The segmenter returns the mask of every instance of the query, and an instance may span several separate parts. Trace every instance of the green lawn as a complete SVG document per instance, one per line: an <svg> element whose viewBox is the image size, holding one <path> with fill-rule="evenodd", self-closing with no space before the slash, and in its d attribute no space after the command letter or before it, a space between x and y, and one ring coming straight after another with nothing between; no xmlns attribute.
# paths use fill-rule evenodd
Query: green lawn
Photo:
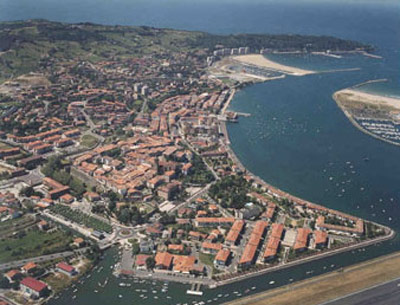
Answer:
<svg viewBox="0 0 400 305"><path fill-rule="evenodd" d="M84 135L81 139L81 144L82 146L91 147L97 144L98 140L93 136L89 135Z"/></svg>
<svg viewBox="0 0 400 305"><path fill-rule="evenodd" d="M213 275L215 275L221 272L221 271L216 268L215 269L214 262L215 255L202 253L199 253L199 259L202 263L211 267Z"/></svg>
<svg viewBox="0 0 400 305"><path fill-rule="evenodd" d="M36 222L35 221L34 219L29 217L24 216L22 217L5 221L4 222L0 222L0 236L5 236L3 235L8 234L30 225Z"/></svg>
<svg viewBox="0 0 400 305"><path fill-rule="evenodd" d="M213 266L214 257L215 257L214 255L210 254L203 253L199 253L199 258L202 263L209 266Z"/></svg>
<svg viewBox="0 0 400 305"><path fill-rule="evenodd" d="M23 259L54 253L61 252L69 250L69 245L72 241L72 237L59 230L52 233L46 233L38 230L38 229L34 229L27 232L25 236L12 238L2 239L0 241L0 262L3 263L10 261Z"/></svg>

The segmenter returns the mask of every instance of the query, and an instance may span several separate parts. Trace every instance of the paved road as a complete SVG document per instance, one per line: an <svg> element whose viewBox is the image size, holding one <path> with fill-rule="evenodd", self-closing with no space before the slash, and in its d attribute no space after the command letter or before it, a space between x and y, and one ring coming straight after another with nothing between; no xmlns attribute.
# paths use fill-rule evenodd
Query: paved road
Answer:
<svg viewBox="0 0 400 305"><path fill-rule="evenodd" d="M65 252L57 253L53 254L36 257L17 261L10 262L8 263L0 264L0 270L4 270L24 266L26 263L31 262L39 263L59 258L63 258L71 256L75 254L75 252L71 251L67 251ZM86 247L85 250L87 249Z"/></svg>
<svg viewBox="0 0 400 305"><path fill-rule="evenodd" d="M379 285L338 299L323 303L322 305L400 305L400 278Z"/></svg>

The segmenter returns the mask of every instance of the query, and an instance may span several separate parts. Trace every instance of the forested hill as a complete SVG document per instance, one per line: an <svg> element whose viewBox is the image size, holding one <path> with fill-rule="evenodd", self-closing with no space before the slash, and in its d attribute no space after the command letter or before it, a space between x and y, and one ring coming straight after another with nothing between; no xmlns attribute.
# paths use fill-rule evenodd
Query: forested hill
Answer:
<svg viewBox="0 0 400 305"><path fill-rule="evenodd" d="M322 36L242 34L234 35L216 35L200 32L195 32L147 27L111 26L97 25L89 23L70 24L40 20L29 20L25 21L7 22L0 23L0 81L25 73L34 71L48 64L49 61L60 61L76 59L86 60L95 62L112 58L113 59L142 56L147 54L156 56L160 54L167 55L173 53L196 52L200 51L205 56L210 55L217 45L229 48L247 46L254 50L265 48L283 51L293 50L310 51L339 50L350 50L361 49L369 51L373 47L357 42Z"/></svg>

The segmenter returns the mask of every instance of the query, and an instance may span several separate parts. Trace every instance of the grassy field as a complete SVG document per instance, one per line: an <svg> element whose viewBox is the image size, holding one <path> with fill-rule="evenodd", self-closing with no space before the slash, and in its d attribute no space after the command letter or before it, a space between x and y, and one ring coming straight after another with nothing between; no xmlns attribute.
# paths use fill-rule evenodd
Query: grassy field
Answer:
<svg viewBox="0 0 400 305"><path fill-rule="evenodd" d="M19 237L3 239L0 240L0 263L34 257L54 253L67 250L68 246L72 241L72 237L66 235L63 231L58 231L51 233L47 233L40 231L37 228L26 232L26 235Z"/></svg>
<svg viewBox="0 0 400 305"><path fill-rule="evenodd" d="M203 253L199 253L199 260L204 264L211 267L214 275L220 273L220 272L221 271L216 268L215 267L213 262L214 262L215 255Z"/></svg>
<svg viewBox="0 0 400 305"><path fill-rule="evenodd" d="M94 137L90 135L84 135L81 139L81 145L87 147L92 147L98 143L98 140Z"/></svg>
<svg viewBox="0 0 400 305"><path fill-rule="evenodd" d="M74 210L69 207L61 205L56 205L51 207L50 206L50 210L55 213L61 215L67 219L92 229L109 233L113 232L112 231L112 226L98 219L88 215L76 210Z"/></svg>
<svg viewBox="0 0 400 305"><path fill-rule="evenodd" d="M30 217L24 216L22 217L2 222L0 222L0 236L4 236L32 225L36 222L35 219L34 219Z"/></svg>
<svg viewBox="0 0 400 305"><path fill-rule="evenodd" d="M378 259L346 268L341 272L335 272L317 277L294 284L275 289L246 298L228 303L230 305L242 305L246 304L259 305L316 305L375 285L390 280L400 277L400 268L398 268L400 261L400 252L385 259Z"/></svg>

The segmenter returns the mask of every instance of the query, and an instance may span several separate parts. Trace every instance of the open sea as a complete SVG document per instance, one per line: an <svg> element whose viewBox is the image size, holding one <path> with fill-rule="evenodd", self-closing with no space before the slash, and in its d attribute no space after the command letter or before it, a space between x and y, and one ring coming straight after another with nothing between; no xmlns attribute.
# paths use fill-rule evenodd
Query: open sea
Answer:
<svg viewBox="0 0 400 305"><path fill-rule="evenodd" d="M218 1L152 0L148 1L110 0L35 0L0 0L0 21L39 18L68 22L92 22L105 24L144 25L221 33L290 33L330 35L372 44L382 59L351 55L339 59L317 56L274 55L269 57L281 63L308 69L325 70L356 67L361 70L349 72L325 73L300 77L291 76L284 79L249 86L238 92L229 107L233 110L250 113L251 117L241 118L238 124L227 124L233 149L246 167L269 183L293 194L317 203L387 225L396 230L400 231L400 147L385 143L362 133L349 122L331 97L335 91L372 79L387 78L388 82L364 86L362 90L390 96L400 96L400 3L396 1L288 1L246 1L224 0ZM153 304L182 304L202 301L217 304L242 296L287 284L291 280L295 281L385 254L400 250L400 237L388 242L283 270L212 290L204 290L204 297L189 297L185 293L188 286L172 283L167 284L149 281L132 283L131 287L118 287L119 280L112 277L110 266L116 263L117 251L113 249L107 252L100 272L96 271L74 290L69 288L59 299L50 301L50 305ZM110 281L104 289L99 286L107 277ZM305 272L313 270L312 275Z"/></svg>

